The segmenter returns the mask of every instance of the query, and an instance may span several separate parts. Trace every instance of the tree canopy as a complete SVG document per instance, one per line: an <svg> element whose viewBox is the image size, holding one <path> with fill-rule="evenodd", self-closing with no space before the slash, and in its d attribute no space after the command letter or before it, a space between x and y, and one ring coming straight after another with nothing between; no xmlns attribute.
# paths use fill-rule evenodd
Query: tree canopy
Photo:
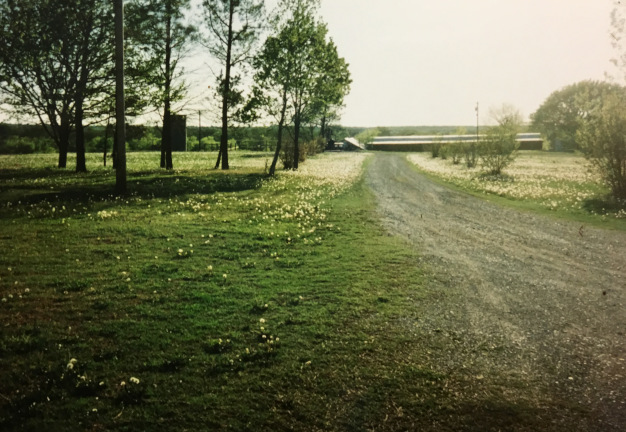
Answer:
<svg viewBox="0 0 626 432"><path fill-rule="evenodd" d="M49 0L7 0L0 3L0 38L3 42L0 46L0 90L2 102L12 106L16 114L36 117L56 144L59 151L58 167L65 167L71 131L76 131L77 171L85 171L83 121L87 117L97 117L101 115L107 93L112 86L113 32L113 10L109 1L103 0L77 0L71 3L61 3Z"/></svg>
<svg viewBox="0 0 626 432"><path fill-rule="evenodd" d="M599 106L602 100L610 94L624 92L623 88L618 85L599 81L583 81L565 87L552 93L535 112L531 115L532 127L542 133L548 140L553 148L560 150L575 150L581 148L577 140L577 132L581 126L581 122L588 114L592 110Z"/></svg>
<svg viewBox="0 0 626 432"><path fill-rule="evenodd" d="M273 174L282 138L282 129L289 117L294 129L293 145L293 168L297 170L300 157L299 143L301 127L307 123L314 123L316 119L320 119L321 131L323 135L327 119L331 118L335 110L343 103L343 99L349 90L351 81L347 63L338 55L337 48L332 40L327 40L327 28L317 17L316 13L319 2L315 0L300 0L293 2L281 1L276 12L273 31L267 38L254 63L257 72L255 78L257 85L255 95L263 100L268 113L277 119L279 126L277 149L270 172Z"/></svg>
<svg viewBox="0 0 626 432"><path fill-rule="evenodd" d="M185 14L190 8L190 0L132 0L127 7L128 11L129 45L136 63L140 69L137 74L148 97L147 104L158 110L162 110L163 125L161 147L161 168L173 169L172 154L171 125L172 105L185 97L189 86L183 79L183 70L179 62L191 51L190 47L197 33L196 28L187 22Z"/></svg>
<svg viewBox="0 0 626 432"><path fill-rule="evenodd" d="M220 63L224 68L218 76L218 88L221 99L221 110L222 130L219 155L216 164L216 169L220 164L223 170L229 169L228 152L228 134L229 122L232 111L243 102L241 90L237 87L241 80L241 71L237 72L237 68L251 59L256 42L263 23L264 2L257 0L203 0L204 14L207 31L206 36L206 45L211 53Z"/></svg>

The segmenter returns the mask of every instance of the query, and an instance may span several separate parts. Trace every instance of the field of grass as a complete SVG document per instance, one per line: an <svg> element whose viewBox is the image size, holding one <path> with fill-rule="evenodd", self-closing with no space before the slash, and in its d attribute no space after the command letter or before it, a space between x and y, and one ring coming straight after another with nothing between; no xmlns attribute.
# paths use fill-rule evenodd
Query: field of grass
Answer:
<svg viewBox="0 0 626 432"><path fill-rule="evenodd" d="M0 430L72 431L99 430L405 430L432 423L432 416L446 409L444 377L425 367L408 333L413 316L420 313L423 278L412 251L381 230L372 211L374 202L358 180L367 156L360 154L322 155L306 162L298 173L282 173L270 180L263 173L268 154L234 153L230 173L212 170L215 154L177 154L173 173L157 169L158 154L129 154L129 197L113 197L114 172L100 166L98 155L90 155L87 175L54 169L54 155L0 157L0 349Z"/></svg>
<svg viewBox="0 0 626 432"><path fill-rule="evenodd" d="M416 153L408 155L408 159L420 169L430 175L456 187L514 207L536 211L609 228L626 229L626 202L617 202L609 197L609 191L602 183L583 156L570 153L554 153L535 151L524 151L519 153L512 165L505 169L504 174L495 178L481 175L480 167L469 169L462 164L453 165L451 161L433 157L428 153Z"/></svg>

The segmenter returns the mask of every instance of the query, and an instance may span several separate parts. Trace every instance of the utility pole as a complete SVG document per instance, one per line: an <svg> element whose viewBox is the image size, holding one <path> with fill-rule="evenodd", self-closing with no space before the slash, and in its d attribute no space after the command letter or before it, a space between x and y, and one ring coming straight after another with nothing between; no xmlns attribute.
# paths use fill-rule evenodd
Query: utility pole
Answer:
<svg viewBox="0 0 626 432"><path fill-rule="evenodd" d="M478 144L479 138L479 102L477 102L476 105L475 109L476 113L476 125L477 123L476 130L476 141Z"/></svg>
<svg viewBox="0 0 626 432"><path fill-rule="evenodd" d="M116 166L116 192L119 194L125 194L127 190L126 173L125 122L124 80L124 32L123 27L124 21L123 4L123 0L115 0L114 4L115 26L115 64L116 86L116 133L117 143Z"/></svg>

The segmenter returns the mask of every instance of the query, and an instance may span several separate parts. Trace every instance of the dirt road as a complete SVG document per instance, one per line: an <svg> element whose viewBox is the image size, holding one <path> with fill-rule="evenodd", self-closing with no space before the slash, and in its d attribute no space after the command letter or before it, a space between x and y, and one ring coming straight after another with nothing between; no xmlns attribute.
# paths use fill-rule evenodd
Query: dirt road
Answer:
<svg viewBox="0 0 626 432"><path fill-rule="evenodd" d="M419 305L425 311L418 321L407 325L433 368L448 376L446 385L453 400L449 416L463 416L465 424L474 424L480 430L531 430L540 425L541 430L626 431L626 233L596 229L501 207L438 185L416 171L401 154L376 154L366 173L366 182L378 198L380 215L390 232L408 239L418 249L428 273L426 305Z"/></svg>

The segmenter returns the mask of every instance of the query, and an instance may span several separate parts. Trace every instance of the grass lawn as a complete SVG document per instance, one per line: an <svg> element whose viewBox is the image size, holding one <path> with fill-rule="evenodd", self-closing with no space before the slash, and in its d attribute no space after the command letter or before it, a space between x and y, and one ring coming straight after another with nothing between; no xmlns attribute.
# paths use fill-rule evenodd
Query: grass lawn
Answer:
<svg viewBox="0 0 626 432"><path fill-rule="evenodd" d="M573 220L588 224L614 229L626 229L626 202L620 202L610 198L608 190L583 156L578 154L534 151L521 151L513 163L505 170L503 175L495 178L481 175L480 167L469 169L462 164L453 165L450 160L435 159L428 153L412 153L407 158L429 176L466 191L506 205Z"/></svg>
<svg viewBox="0 0 626 432"><path fill-rule="evenodd" d="M129 154L129 197L113 198L114 172L99 166L99 155L90 155L87 175L54 168L55 155L0 157L0 368L0 430L103 430L417 430L446 407L445 378L425 367L408 331L421 306L423 276L410 249L382 231L375 218L373 200L358 179L366 156L357 154L323 155L306 162L298 173L281 173L273 180L262 175L269 154L234 153L229 173L211 170L215 154L176 154L174 172L157 170L158 154Z"/></svg>

